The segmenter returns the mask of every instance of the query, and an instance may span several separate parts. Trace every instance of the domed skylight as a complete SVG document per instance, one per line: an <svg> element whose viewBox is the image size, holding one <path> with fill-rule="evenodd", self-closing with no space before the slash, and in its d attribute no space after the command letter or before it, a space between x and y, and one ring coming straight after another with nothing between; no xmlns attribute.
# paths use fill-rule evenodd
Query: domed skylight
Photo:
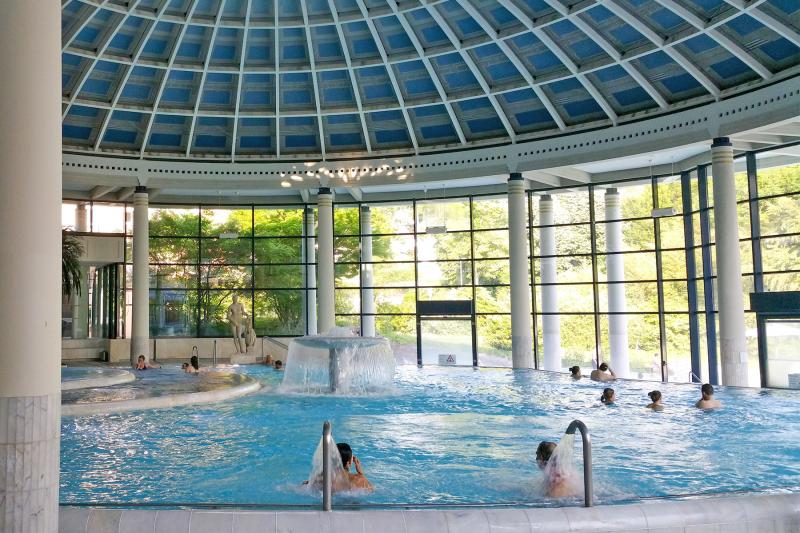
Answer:
<svg viewBox="0 0 800 533"><path fill-rule="evenodd" d="M800 62L800 0L126 0L68 0L62 6L64 150L115 153L147 157L256 159L372 157L390 153L407 154L493 143L509 143L583 128L608 126L720 98L796 74Z"/></svg>

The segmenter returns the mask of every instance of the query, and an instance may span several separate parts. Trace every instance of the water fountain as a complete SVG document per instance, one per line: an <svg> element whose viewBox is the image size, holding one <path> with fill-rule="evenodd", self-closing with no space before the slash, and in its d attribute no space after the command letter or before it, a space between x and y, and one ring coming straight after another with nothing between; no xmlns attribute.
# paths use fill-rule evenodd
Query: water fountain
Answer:
<svg viewBox="0 0 800 533"><path fill-rule="evenodd" d="M396 363L395 358L388 340L382 337L357 337L344 328L334 328L325 335L305 336L294 339L290 342L281 390L289 392L351 394L360 394L385 391L392 386Z"/></svg>

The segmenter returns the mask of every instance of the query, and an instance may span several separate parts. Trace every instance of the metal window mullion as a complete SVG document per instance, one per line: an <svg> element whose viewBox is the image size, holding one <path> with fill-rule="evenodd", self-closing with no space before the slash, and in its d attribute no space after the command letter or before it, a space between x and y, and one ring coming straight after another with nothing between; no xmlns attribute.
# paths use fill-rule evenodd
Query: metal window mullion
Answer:
<svg viewBox="0 0 800 533"><path fill-rule="evenodd" d="M690 355L692 373L699 378L701 374L701 368L699 346L699 336L696 263L695 252L691 184L691 175L689 171L683 171L681 175L681 184L685 256L687 279L687 299L689 315Z"/></svg>
<svg viewBox="0 0 800 533"><path fill-rule="evenodd" d="M708 367L709 383L718 385L717 337L716 332L716 320L714 310L714 290L712 266L712 254L710 240L711 228L709 214L707 182L707 165L701 165L697 167L698 177L698 189L700 216L703 266L704 296L708 361Z"/></svg>
<svg viewBox="0 0 800 533"><path fill-rule="evenodd" d="M418 366L422 366L421 323L418 311L419 293L419 281L418 246L418 242L417 207L417 201L415 198L412 202L413 220L414 242L414 249L413 253L414 261L415 309L415 318L417 334L417 362Z"/></svg>
<svg viewBox="0 0 800 533"><path fill-rule="evenodd" d="M597 366L600 366L601 350L601 335L600 312L599 291L596 237L596 218L594 196L595 186L589 184L588 188L589 202L591 254L592 274L593 304L593 309L595 336L595 361Z"/></svg>
<svg viewBox="0 0 800 533"><path fill-rule="evenodd" d="M659 344L661 364L661 372L662 382L668 382L667 365L668 359L665 317L664 289L663 274L663 264L661 246L660 221L660 217L653 217L654 242L655 246L656 270L657 297L659 328ZM653 208L659 209L658 185L656 177L651 178L651 185Z"/></svg>
<svg viewBox="0 0 800 533"><path fill-rule="evenodd" d="M475 283L476 279L475 254L474 232L473 231L474 227L473 218L474 214L473 205L473 196L468 197L469 207L469 225L470 247L471 280L472 308L471 326L472 338L472 355L473 367L478 367L478 353L477 348L478 340L477 336L476 291L476 287ZM458 265L461 269L462 262Z"/></svg>
<svg viewBox="0 0 800 533"><path fill-rule="evenodd" d="M764 292L763 263L761 245L761 231L758 188L757 167L757 161L755 152L748 152L746 155L746 164L748 183L748 197L750 219L751 237L751 245L753 265L754 293Z"/></svg>

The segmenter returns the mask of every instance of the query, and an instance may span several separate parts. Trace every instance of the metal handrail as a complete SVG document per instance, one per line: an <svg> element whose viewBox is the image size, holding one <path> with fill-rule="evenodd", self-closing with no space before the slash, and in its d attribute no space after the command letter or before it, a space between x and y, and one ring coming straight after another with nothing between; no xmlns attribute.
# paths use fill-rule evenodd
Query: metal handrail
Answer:
<svg viewBox="0 0 800 533"><path fill-rule="evenodd" d="M576 429L580 431L582 439L583 454L584 484L584 507L593 507L593 486L591 442L588 427L580 420L575 419L571 422L565 433L568 434L574 434Z"/></svg>
<svg viewBox="0 0 800 533"><path fill-rule="evenodd" d="M329 457L330 453L331 429L331 424L329 421L325 421L323 425L322 454L323 467L322 471L323 477L323 484L322 488L323 498L323 511L331 511L332 506L331 502L332 490L332 483Z"/></svg>
<svg viewBox="0 0 800 533"><path fill-rule="evenodd" d="M694 383L695 378L697 383L702 383L702 379L698 376L692 371L689 371L689 379L690 383Z"/></svg>
<svg viewBox="0 0 800 533"><path fill-rule="evenodd" d="M212 367L216 367L217 363L217 341L218 340L214 339L213 344Z"/></svg>

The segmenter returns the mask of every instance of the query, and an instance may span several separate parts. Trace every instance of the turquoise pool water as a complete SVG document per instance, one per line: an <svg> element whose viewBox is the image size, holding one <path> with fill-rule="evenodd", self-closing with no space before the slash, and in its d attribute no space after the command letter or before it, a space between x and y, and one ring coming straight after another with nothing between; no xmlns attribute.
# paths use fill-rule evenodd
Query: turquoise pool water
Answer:
<svg viewBox="0 0 800 533"><path fill-rule="evenodd" d="M297 489L308 473L324 420L331 419L335 440L350 442L376 489L371 495L334 495L334 503L393 504L530 503L552 505L534 490L538 470L533 456L539 440L558 440L571 420L579 418L589 426L593 442L596 499L603 504L641 498L751 490L800 490L800 395L792 392L720 388L717 395L726 407L709 413L692 407L699 396L699 386L636 382L616 382L617 405L600 406L599 397L604 385L551 373L492 369L398 366L393 393L378 397L353 397L286 395L275 392L282 375L270 368L254 366L234 369L262 381L265 387L255 394L220 404L62 419L61 500L66 503L158 503L317 504L320 497ZM655 388L663 391L665 411L658 413L645 409L647 392ZM580 469L579 445L575 452Z"/></svg>

